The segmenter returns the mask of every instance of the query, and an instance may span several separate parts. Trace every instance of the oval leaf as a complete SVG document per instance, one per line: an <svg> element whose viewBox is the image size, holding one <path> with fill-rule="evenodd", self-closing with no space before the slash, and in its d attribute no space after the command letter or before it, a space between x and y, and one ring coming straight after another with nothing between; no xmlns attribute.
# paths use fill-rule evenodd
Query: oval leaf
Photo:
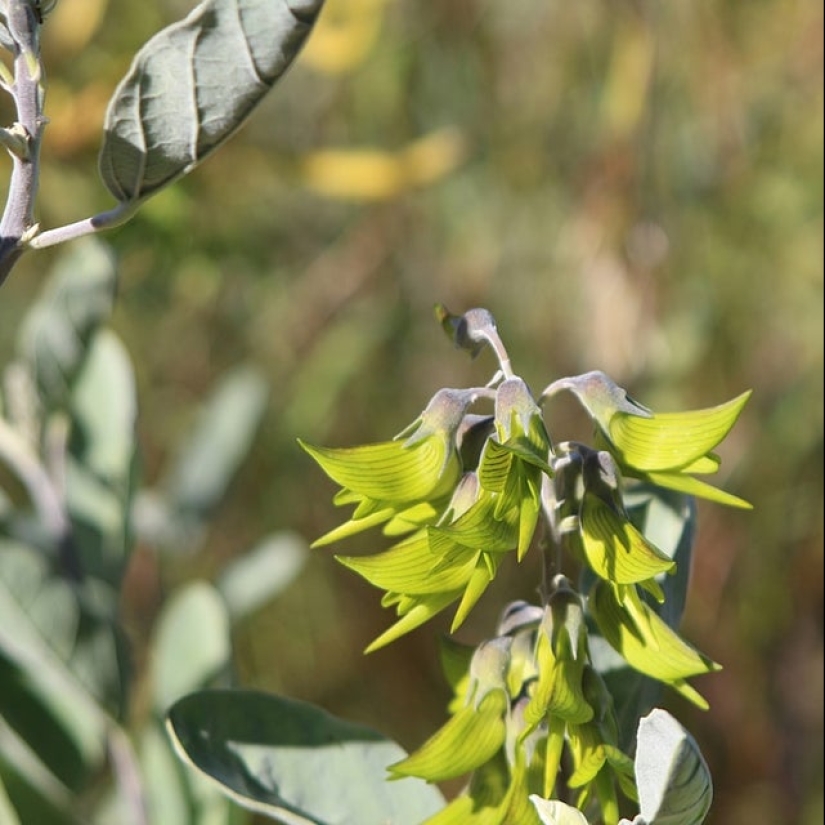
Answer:
<svg viewBox="0 0 825 825"><path fill-rule="evenodd" d="M230 622L226 606L215 588L204 581L195 581L178 591L167 603L160 617L154 645L154 695L156 708L162 712L183 695L202 686L221 672L228 664L231 655Z"/></svg>
<svg viewBox="0 0 825 825"><path fill-rule="evenodd" d="M145 198L187 173L228 138L241 126L258 103L290 65L310 31L324 0L204 0L184 19L155 34L138 52L127 75L115 91L106 116L99 168L104 184L120 203L129 203Z"/></svg>
<svg viewBox="0 0 825 825"><path fill-rule="evenodd" d="M173 508L178 514L198 520L206 518L221 499L242 462L249 452L266 407L269 387L265 377L255 367L241 366L233 369L224 376L201 408L193 430L162 483Z"/></svg>
<svg viewBox="0 0 825 825"><path fill-rule="evenodd" d="M712 785L709 770L694 739L672 716L662 709L655 709L639 722L635 768L642 818L653 825L698 825L704 821L712 800Z"/></svg>
<svg viewBox="0 0 825 825"><path fill-rule="evenodd" d="M235 559L222 571L215 585L225 601L231 620L235 622L251 614L288 587L302 570L308 558L308 545L299 535L283 531L265 537L254 548Z"/></svg>
<svg viewBox="0 0 825 825"><path fill-rule="evenodd" d="M443 806L443 799L436 789L414 779L388 783L385 766L405 755L399 746L370 729L335 718L317 707L291 699L245 690L221 690L193 693L173 705L167 717L167 729L181 758L218 784L222 791L241 805L292 825L333 825L414 825Z"/></svg>
<svg viewBox="0 0 825 825"><path fill-rule="evenodd" d="M117 271L112 252L95 238L83 238L60 257L51 272L42 294L25 317L17 344L18 351L34 377L46 407L65 406L70 391L87 355L89 345L95 333L111 314L117 282Z"/></svg>

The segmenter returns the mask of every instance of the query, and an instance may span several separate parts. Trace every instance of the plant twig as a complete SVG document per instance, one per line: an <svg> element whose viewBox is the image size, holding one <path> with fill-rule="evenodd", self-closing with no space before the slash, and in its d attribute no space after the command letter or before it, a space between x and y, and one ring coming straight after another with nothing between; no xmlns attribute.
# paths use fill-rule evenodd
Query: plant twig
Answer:
<svg viewBox="0 0 825 825"><path fill-rule="evenodd" d="M41 249L75 239L120 225L132 217L138 206L137 202L125 202L119 204L109 211L63 226L40 232L27 240L26 247L34 249Z"/></svg>
<svg viewBox="0 0 825 825"><path fill-rule="evenodd" d="M14 265L25 250L27 240L38 231L34 219L34 206L38 187L40 142L47 119L43 116L43 73L39 50L39 25L33 5L29 0L9 0L7 11L7 29L14 43L14 82L9 90L15 102L17 114L14 130L20 141L27 145L27 151L11 151L12 170L6 204L0 225L0 287L4 282Z"/></svg>

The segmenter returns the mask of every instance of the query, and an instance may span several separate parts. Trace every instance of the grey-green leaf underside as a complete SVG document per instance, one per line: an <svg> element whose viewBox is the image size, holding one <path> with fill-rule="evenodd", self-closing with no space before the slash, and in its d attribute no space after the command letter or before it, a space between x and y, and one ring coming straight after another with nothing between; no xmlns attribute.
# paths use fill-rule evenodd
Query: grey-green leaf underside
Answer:
<svg viewBox="0 0 825 825"><path fill-rule="evenodd" d="M99 167L104 184L120 203L132 203L147 197L192 169L237 130L294 59L306 39L324 0L204 0L184 19L159 32L141 48L109 104Z"/></svg>

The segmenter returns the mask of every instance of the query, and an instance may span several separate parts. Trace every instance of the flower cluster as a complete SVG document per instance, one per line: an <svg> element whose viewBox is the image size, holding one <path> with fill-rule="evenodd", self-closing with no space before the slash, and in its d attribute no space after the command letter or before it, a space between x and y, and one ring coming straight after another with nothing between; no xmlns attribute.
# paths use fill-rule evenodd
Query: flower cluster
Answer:
<svg viewBox="0 0 825 825"><path fill-rule="evenodd" d="M427 821L425 825L522 823L539 825L540 819L529 799L531 795L549 799L556 789L563 748L567 743L573 764L566 785L576 793L578 806L583 808L596 797L609 822L617 805L617 787L634 800L633 763L620 749L611 698L601 677L591 663L588 649L584 604L563 576L557 576L544 608L516 601L505 610L496 636L474 650L449 641L444 644L445 671L453 686L452 718L411 756L389 768L394 776L418 776L437 782L474 772L466 791Z"/></svg>
<svg viewBox="0 0 825 825"><path fill-rule="evenodd" d="M716 408L658 415L635 401L601 371L554 381L535 399L526 383L514 373L491 314L478 308L456 317L440 309L440 320L456 344L475 354L486 345L494 351L500 368L486 387L439 390L415 422L390 441L341 450L302 445L341 488L333 501L354 507L351 517L316 542L316 546L336 542L377 526L395 542L378 555L338 556L340 561L385 592L381 603L394 607L399 619L367 648L375 651L457 602L451 630L458 629L511 552L521 562L544 524L545 571L563 569L563 555L584 571L582 597L564 576L546 576L543 606L520 605L506 613L496 637L473 650L453 646L446 663L456 694L449 722L415 753L391 769L395 775L415 775L435 782L472 772L469 788L430 823L540 823L531 796L547 799L555 793L564 747L572 767L565 778L581 809L596 798L606 824L619 822L616 789L634 797L632 764L619 748L610 696L589 655L589 626L635 670L665 683L702 708L707 703L686 680L719 667L682 640L657 607L665 600L664 579L675 572L674 547L658 547L631 519L626 502L630 485L707 498L737 508L751 505L697 478L720 468L715 449L731 429L748 398L748 392ZM561 390L574 393L594 423L593 446L569 442L551 443L542 406Z"/></svg>

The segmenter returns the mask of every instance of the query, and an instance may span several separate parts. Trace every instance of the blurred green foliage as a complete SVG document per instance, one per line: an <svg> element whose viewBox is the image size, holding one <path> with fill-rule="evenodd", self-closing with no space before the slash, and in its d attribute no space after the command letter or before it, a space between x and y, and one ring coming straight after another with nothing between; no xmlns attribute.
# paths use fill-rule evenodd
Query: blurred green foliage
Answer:
<svg viewBox="0 0 825 825"><path fill-rule="evenodd" d="M251 360L272 386L268 410L252 453L218 511L216 526L200 549L160 562L148 548L136 548L121 607L139 660L165 592L196 575L210 575L265 533L288 526L314 539L339 519L328 503L331 486L297 447L296 438L339 445L389 438L417 414L437 388L485 381L490 368L449 349L432 317L438 300L457 311L480 305L492 309L514 357L536 388L558 376L602 368L647 405L661 410L709 406L752 386L755 395L724 451L725 488L755 503L753 514L700 506L698 540L683 632L726 669L699 681L712 710L675 709L708 758L716 789L709 824L819 823L823 816L822 221L823 9L811 0L710 1L699 4L585 0L575 4L473 0L328 0L328 28L238 136L197 172L147 204L132 222L108 236L121 260L115 327L130 349L138 375L143 479L151 485L195 425L198 404L227 368ZM443 721L448 690L438 670L431 627L367 659L360 650L390 622L372 590L319 551L288 592L241 623L235 637L242 683L320 703L337 714L372 724L413 748ZM46 228L111 207L95 171L104 104L141 42L191 6L180 0L62 0L45 27L44 50L50 81L39 216ZM24 257L3 289L0 305L0 363L8 362L17 320L31 303L54 253L47 251ZM534 594L537 571L504 569L463 632L469 641L488 635L504 602ZM566 436L585 424L573 405L553 407ZM340 176L336 192L318 191L318 168ZM379 549L353 540L344 552ZM374 155L318 153L368 149Z"/></svg>

